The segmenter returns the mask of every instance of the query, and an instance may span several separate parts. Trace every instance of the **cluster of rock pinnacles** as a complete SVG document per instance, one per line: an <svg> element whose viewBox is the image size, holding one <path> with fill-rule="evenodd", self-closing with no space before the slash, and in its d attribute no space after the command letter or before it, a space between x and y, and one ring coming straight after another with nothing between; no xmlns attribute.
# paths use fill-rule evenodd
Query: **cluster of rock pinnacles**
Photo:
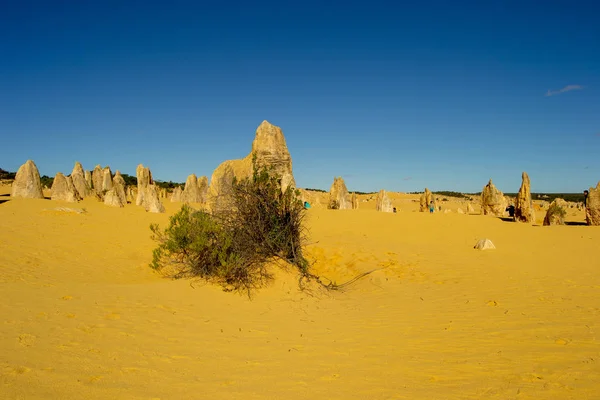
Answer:
<svg viewBox="0 0 600 400"><path fill-rule="evenodd" d="M264 121L257 128L250 152L245 158L225 161L216 168L211 176L210 187L207 176L189 175L183 189L177 185L171 196L171 202L199 203L214 211L230 205L230 192L234 178L239 180L252 176L254 166L269 166L281 181L283 191L290 186L295 187L291 157L281 128ZM111 207L123 207L129 203L134 203L149 212L160 213L166 211L161 199L167 199L167 191L156 186L149 168L139 164L136 170L137 187L128 186L119 170L113 175L110 167L96 166L92 172L83 169L82 163L76 162L71 174L67 176L60 172L56 174L51 190L51 199L69 202L77 202L85 198L94 197ZM11 197L44 198L38 169L33 161L29 160L19 168L12 186ZM532 224L535 220L529 176L523 171L521 186L514 203L514 221ZM481 214L505 217L509 201L490 180L481 193ZM328 207L342 210L359 208L357 193L350 194L343 179L336 176L329 192ZM586 205L586 218L588 225L600 225L600 181L595 189L590 187ZM564 216L567 203L561 199L555 199L550 205L544 219L544 225L564 224ZM376 197L376 211L393 212L394 208L385 190L381 190ZM420 199L420 212L427 212L431 204L437 209L437 200L430 190L426 188ZM312 200L309 191L301 190L303 201ZM466 206L467 214L474 213L470 201ZM459 208L458 213L465 212Z"/></svg>

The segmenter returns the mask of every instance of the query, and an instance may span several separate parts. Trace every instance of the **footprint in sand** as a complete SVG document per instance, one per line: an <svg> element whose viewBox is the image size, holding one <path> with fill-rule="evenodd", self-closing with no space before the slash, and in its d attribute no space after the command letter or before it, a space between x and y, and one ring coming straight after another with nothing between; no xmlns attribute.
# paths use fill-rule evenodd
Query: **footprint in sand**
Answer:
<svg viewBox="0 0 600 400"><path fill-rule="evenodd" d="M30 334L24 333L19 335L18 340L19 344L25 347L30 347L34 345L37 338L36 336Z"/></svg>

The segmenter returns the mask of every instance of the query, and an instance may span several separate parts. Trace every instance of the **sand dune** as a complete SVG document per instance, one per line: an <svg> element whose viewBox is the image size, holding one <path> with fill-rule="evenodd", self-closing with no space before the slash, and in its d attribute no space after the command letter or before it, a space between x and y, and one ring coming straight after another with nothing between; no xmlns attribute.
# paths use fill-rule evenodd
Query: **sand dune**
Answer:
<svg viewBox="0 0 600 400"><path fill-rule="evenodd" d="M295 275L280 270L273 285L257 293L252 300L210 285L165 279L148 268L154 244L150 238L149 223L165 224L180 205L165 201L166 214L148 214L140 207L110 208L90 198L76 204L48 200L16 199L0 203L0 399L484 399L594 399L600 392L600 262L598 258L599 228L582 226L535 226L505 222L497 218L474 215L417 213L418 196L390 194L398 214L374 212L374 201L360 203L361 209L337 211L314 208L307 212L311 241L308 251L317 273L341 283L364 271L383 267L343 292L298 291ZM490 238L498 249L484 252L471 249L477 239ZM583 213L570 210L569 220L583 222ZM56 207L85 209L85 213L58 211ZM461 204L448 202L444 207L455 211Z"/></svg>

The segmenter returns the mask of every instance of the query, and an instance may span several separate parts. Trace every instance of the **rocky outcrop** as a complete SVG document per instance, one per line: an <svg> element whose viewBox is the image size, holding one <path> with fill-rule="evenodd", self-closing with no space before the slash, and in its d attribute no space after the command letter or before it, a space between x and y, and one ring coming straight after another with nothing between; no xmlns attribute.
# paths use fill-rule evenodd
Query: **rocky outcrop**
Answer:
<svg viewBox="0 0 600 400"><path fill-rule="evenodd" d="M566 212L568 205L566 201L557 197L550 205L548 209L544 218L543 224L544 226L559 225L564 225L565 223L564 219L566 215Z"/></svg>
<svg viewBox="0 0 600 400"><path fill-rule="evenodd" d="M73 169L71 173L71 178L73 185L78 193L79 197L84 198L91 196L92 191L86 180L86 174L80 162L76 162Z"/></svg>
<svg viewBox="0 0 600 400"><path fill-rule="evenodd" d="M138 191L136 201L136 205L143 206L147 212L161 213L165 211L164 207L159 198L159 190L154 184L151 173L148 167L144 167L141 163L136 169L136 173L138 186Z"/></svg>
<svg viewBox="0 0 600 400"><path fill-rule="evenodd" d="M344 181L342 177L335 177L329 193L329 201L328 208L333 209L338 209L342 210L347 209L352 209L352 204L351 199Z"/></svg>
<svg viewBox="0 0 600 400"><path fill-rule="evenodd" d="M600 183L599 181L596 188L590 188L586 203L586 220L588 225L593 225L597 226L600 225Z"/></svg>
<svg viewBox="0 0 600 400"><path fill-rule="evenodd" d="M376 209L377 211L386 212L393 212L393 208L390 200L385 191L386 190L380 190L378 193L376 200Z"/></svg>
<svg viewBox="0 0 600 400"><path fill-rule="evenodd" d="M165 210L164 206L160 200L157 187L153 184L147 186L143 205L147 212L158 213L163 213Z"/></svg>
<svg viewBox="0 0 600 400"><path fill-rule="evenodd" d="M466 212L467 214L471 214L474 213L474 209L471 203L469 202L468 201L466 208Z"/></svg>
<svg viewBox="0 0 600 400"><path fill-rule="evenodd" d="M204 196L199 186L200 179L194 174L190 174L187 178L183 192L181 195L181 201L185 203L202 203L204 200Z"/></svg>
<svg viewBox="0 0 600 400"><path fill-rule="evenodd" d="M102 195L103 177L103 170L101 166L100 165L96 165L91 175L92 175L92 188L94 192L98 195Z"/></svg>
<svg viewBox="0 0 600 400"><path fill-rule="evenodd" d="M78 202L81 198L78 193L74 185L70 176L66 177L61 173L59 171L54 178L53 183L51 190L51 199L69 202Z"/></svg>
<svg viewBox="0 0 600 400"><path fill-rule="evenodd" d="M359 208L359 203L357 194L354 192L353 192L351 197L352 209L356 209L355 210Z"/></svg>
<svg viewBox="0 0 600 400"><path fill-rule="evenodd" d="M112 181L112 188L107 191L104 198L104 204L115 207L124 207L127 203L126 183L119 170L117 170L114 177Z"/></svg>
<svg viewBox="0 0 600 400"><path fill-rule="evenodd" d="M141 164L139 164L136 169L137 185L137 190L136 205L140 206L143 205L146 192L146 190L150 184L153 184L152 176L149 168L145 167Z"/></svg>
<svg viewBox="0 0 600 400"><path fill-rule="evenodd" d="M437 205L434 197L431 191L427 188L426 187L424 192L420 197L420 204L419 211L421 212L425 212L429 211L429 208L432 201L433 201L434 205L434 207L437 211Z"/></svg>
<svg viewBox="0 0 600 400"><path fill-rule="evenodd" d="M92 179L92 175L91 171L85 170L84 173L85 180L87 184L90 189L90 196L92 193L93 184Z"/></svg>
<svg viewBox="0 0 600 400"><path fill-rule="evenodd" d="M112 173L110 169L110 167L106 166L102 171L102 192L105 192L111 189L112 189L113 185L112 178Z"/></svg>
<svg viewBox="0 0 600 400"><path fill-rule="evenodd" d="M171 202L181 202L182 200L182 195L183 191L180 186L177 186L173 191L172 195L171 196Z"/></svg>
<svg viewBox="0 0 600 400"><path fill-rule="evenodd" d="M490 180L487 185L483 188L481 196L481 212L483 215L504 216L507 205L507 201L504 196L502 192L496 188L491 179Z"/></svg>
<svg viewBox="0 0 600 400"><path fill-rule="evenodd" d="M478 241L474 247L476 249L480 250L484 250L495 249L496 248L492 241L488 239L482 239Z"/></svg>
<svg viewBox="0 0 600 400"><path fill-rule="evenodd" d="M16 174L11 190L11 197L18 198L37 198L44 199L39 172L36 165L32 160L29 160L19 168Z"/></svg>
<svg viewBox="0 0 600 400"><path fill-rule="evenodd" d="M208 197L208 193L209 187L208 179L206 176L202 176L198 178L198 186L201 198L201 202L204 203L207 201Z"/></svg>
<svg viewBox="0 0 600 400"><path fill-rule="evenodd" d="M531 191L530 180L527 173L523 171L522 176L522 183L519 191L516 198L515 203L515 212L514 217L515 221L519 222L530 223L534 222L535 218L534 209L532 205Z"/></svg>
<svg viewBox="0 0 600 400"><path fill-rule="evenodd" d="M271 124L267 121L263 121L257 129L250 153L243 159L225 161L216 168L212 175L209 190L209 196L210 208L214 210L230 208L232 182L234 177L240 180L251 177L253 172L253 158L255 157L257 167L267 167L276 176L281 179L282 191L291 186L295 186L292 169L292 162L282 130L278 127Z"/></svg>

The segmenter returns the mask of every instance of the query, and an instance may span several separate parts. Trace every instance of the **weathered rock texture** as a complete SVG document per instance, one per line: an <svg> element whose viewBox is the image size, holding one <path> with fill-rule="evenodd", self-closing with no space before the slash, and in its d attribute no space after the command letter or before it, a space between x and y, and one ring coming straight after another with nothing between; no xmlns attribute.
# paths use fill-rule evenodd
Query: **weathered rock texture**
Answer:
<svg viewBox="0 0 600 400"><path fill-rule="evenodd" d="M207 201L208 197L208 192L209 188L208 179L206 176L202 176L198 178L198 186L201 197L201 200L203 203Z"/></svg>
<svg viewBox="0 0 600 400"><path fill-rule="evenodd" d="M434 197L431 191L427 188L425 188L425 192L421 195L420 200L420 206L419 211L421 212L425 212L429 211L429 206L432 201L433 201L434 205L434 207L437 211L437 205Z"/></svg>
<svg viewBox="0 0 600 400"><path fill-rule="evenodd" d="M522 184L516 198L515 203L515 212L514 217L515 221L519 222L530 223L534 222L535 218L534 209L532 205L531 190L530 184L530 180L527 173L523 171L522 176Z"/></svg>
<svg viewBox="0 0 600 400"><path fill-rule="evenodd" d="M474 209L471 203L469 202L468 201L466 208L467 215L468 214L470 214L474 212Z"/></svg>
<svg viewBox="0 0 600 400"><path fill-rule="evenodd" d="M273 174L280 178L283 190L290 186L295 186L292 169L292 162L282 130L278 127L271 124L267 121L263 121L257 128L251 151L245 158L225 161L216 168L211 177L209 192L210 208L216 210L230 207L232 182L234 177L240 180L251 177L253 172L253 157L256 156L256 166L271 168Z"/></svg>
<svg viewBox="0 0 600 400"><path fill-rule="evenodd" d="M146 188L146 192L144 202L144 207L147 212L158 213L163 213L165 210L164 206L160 200L157 188L153 183Z"/></svg>
<svg viewBox="0 0 600 400"><path fill-rule="evenodd" d="M598 182L597 187L589 189L589 194L587 198L586 207L586 220L588 225L593 225L597 226L600 225L600 182Z"/></svg>
<svg viewBox="0 0 600 400"><path fill-rule="evenodd" d="M92 178L92 174L90 171L86 170L85 169L84 174L85 180L87 184L90 189L90 194L91 194L93 186Z"/></svg>
<svg viewBox="0 0 600 400"><path fill-rule="evenodd" d="M205 201L206 187L204 184L204 180L205 178L207 183L206 177L197 178L195 174L188 175L185 185L185 187L181 195L181 201L187 203L202 203ZM201 183L204 187L202 188L200 187Z"/></svg>
<svg viewBox="0 0 600 400"><path fill-rule="evenodd" d="M352 209L352 204L351 199L344 181L342 177L335 177L329 193L329 208L334 208L342 210L347 209Z"/></svg>
<svg viewBox="0 0 600 400"><path fill-rule="evenodd" d="M377 211L386 212L393 212L393 208L390 200L385 190L380 190L378 193L376 200L376 209Z"/></svg>
<svg viewBox="0 0 600 400"><path fill-rule="evenodd" d="M565 225L564 219L568 206L566 201L557 197L550 205L548 209L544 218L543 224L544 226L559 225Z"/></svg>
<svg viewBox="0 0 600 400"><path fill-rule="evenodd" d="M359 207L359 203L357 194L354 192L353 191L351 198L352 205L352 209L358 209Z"/></svg>
<svg viewBox="0 0 600 400"><path fill-rule="evenodd" d="M488 239L482 239L478 241L474 247L476 249L480 250L484 250L495 249L496 248L492 241Z"/></svg>
<svg viewBox="0 0 600 400"><path fill-rule="evenodd" d="M126 183L119 170L117 170L114 177L112 181L112 188L107 191L104 198L104 204L115 207L123 207L127 204Z"/></svg>
<svg viewBox="0 0 600 400"><path fill-rule="evenodd" d="M165 211L164 207L160 200L158 188L154 185L151 173L149 169L141 164L136 169L136 173L138 184L138 191L136 200L136 204L144 207L147 212L161 213Z"/></svg>
<svg viewBox="0 0 600 400"><path fill-rule="evenodd" d="M71 179L73 184L78 194L81 198L85 198L90 196L92 192L91 189L86 180L86 172L83 168L81 162L76 162L72 171L71 175Z"/></svg>
<svg viewBox="0 0 600 400"><path fill-rule="evenodd" d="M181 187L177 186L173 191L173 192L171 196L171 202L181 202L183 190L182 191Z"/></svg>
<svg viewBox="0 0 600 400"><path fill-rule="evenodd" d="M32 198L44 199L39 172L36 165L32 160L29 160L19 168L16 174L14 182L12 184L11 193L11 197Z"/></svg>
<svg viewBox="0 0 600 400"><path fill-rule="evenodd" d="M112 178L112 173L110 169L110 167L106 166L102 171L102 192L105 192L111 189L112 189L113 185Z"/></svg>
<svg viewBox="0 0 600 400"><path fill-rule="evenodd" d="M488 215L501 216L505 215L505 211L507 206L507 201L501 191L497 189L490 178L490 180L487 185L483 188L481 196L481 213L484 215Z"/></svg>
<svg viewBox="0 0 600 400"><path fill-rule="evenodd" d="M153 184L152 176L149 168L145 167L141 164L139 164L136 169L137 185L137 189L136 205L140 206L143 205L146 192L146 190L150 184Z"/></svg>
<svg viewBox="0 0 600 400"><path fill-rule="evenodd" d="M91 175L92 175L92 187L93 191L97 194L101 194L102 192L103 176L103 170L101 166L100 165L96 165Z"/></svg>
<svg viewBox="0 0 600 400"><path fill-rule="evenodd" d="M78 193L72 181L72 177L66 177L60 172L54 177L53 184L51 190L51 199L69 202L78 202L81 198Z"/></svg>

